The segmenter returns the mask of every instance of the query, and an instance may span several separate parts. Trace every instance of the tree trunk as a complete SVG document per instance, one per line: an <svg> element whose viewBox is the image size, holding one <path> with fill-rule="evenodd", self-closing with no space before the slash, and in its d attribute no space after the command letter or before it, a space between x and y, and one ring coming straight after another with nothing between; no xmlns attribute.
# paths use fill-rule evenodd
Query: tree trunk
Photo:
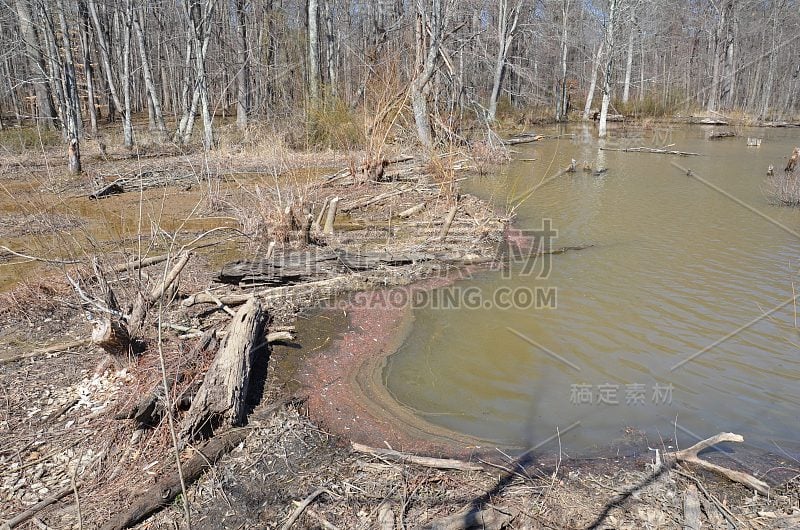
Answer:
<svg viewBox="0 0 800 530"><path fill-rule="evenodd" d="M618 0L610 0L606 36L608 58L606 64L603 87L603 95L598 132L599 138L605 138L607 134L607 122L608 108L610 103L614 48L614 17Z"/></svg>
<svg viewBox="0 0 800 530"><path fill-rule="evenodd" d="M227 334L199 389L183 422L182 437L187 440L192 441L205 436L221 425L240 426L244 420L252 366L256 355L267 355L264 333L266 315L262 310L260 302L253 296L233 317Z"/></svg>
<svg viewBox="0 0 800 530"><path fill-rule="evenodd" d="M112 101L115 108L118 112L123 113L123 132L124 138L123 142L126 147L132 147L133 143L133 134L130 120L120 99L114 79L113 71L111 67L109 44L105 34L104 29L100 21L95 0L87 0L89 11L94 27L101 59L101 64L105 74L106 83ZM124 78L122 83L126 86L130 82L128 78ZM109 116L114 115L110 110Z"/></svg>
<svg viewBox="0 0 800 530"><path fill-rule="evenodd" d="M87 100L90 122L90 134L97 137L98 125L97 108L94 84L94 67L92 63L91 56L89 34L91 29L88 11L84 0L79 0L78 3L81 46L83 55L84 71L87 95Z"/></svg>
<svg viewBox="0 0 800 530"><path fill-rule="evenodd" d="M336 96L338 92L337 86L338 82L337 68L339 64L335 34L335 28L331 3L331 0L324 0L323 9L326 31L326 52L327 74L327 83L329 92L332 96Z"/></svg>
<svg viewBox="0 0 800 530"><path fill-rule="evenodd" d="M246 0L231 0L230 5L231 19L235 30L236 38L237 70L235 74L237 90L236 120L237 126L240 131L246 130L248 124L250 71L249 66L249 53L247 37L246 14Z"/></svg>
<svg viewBox="0 0 800 530"><path fill-rule="evenodd" d="M132 6L132 10L128 13L131 15L138 46L142 72L148 95L148 104L152 110L152 114L155 130L160 134L165 133L166 127L163 116L159 93L156 87L153 76L149 58L147 51L142 24L142 6Z"/></svg>
<svg viewBox="0 0 800 530"><path fill-rule="evenodd" d="M507 63L508 53L512 43L518 22L519 12L522 3L518 1L509 13L508 0L501 0L499 7L498 26L498 51L496 57L492 89L490 98L487 119L491 122L495 120L497 107Z"/></svg>
<svg viewBox="0 0 800 530"><path fill-rule="evenodd" d="M131 11L133 8L131 4L131 0L127 0L125 7L126 11L124 19L122 61L123 67L123 119L124 147L128 148L132 148L134 144L132 121L131 80L131 53L130 49L131 43Z"/></svg>
<svg viewBox="0 0 800 530"><path fill-rule="evenodd" d="M318 0L307 0L308 32L308 82L309 96L312 107L314 107L318 104L320 96L319 79L319 63L318 10Z"/></svg>
<svg viewBox="0 0 800 530"><path fill-rule="evenodd" d="M418 137L423 146L429 149L433 147L433 139L427 102L428 85L434 74L438 59L446 21L446 0L432 0L430 17L422 0L417 1L417 22L415 27L416 49L416 75L410 84L410 91L412 106ZM430 41L426 38L430 31Z"/></svg>
<svg viewBox="0 0 800 530"><path fill-rule="evenodd" d="M81 120L75 68L73 59L69 28L67 23L64 4L63 0L58 0L58 13L63 52L62 73L61 79L63 84L64 104L64 116L65 130L68 142L68 171L73 174L79 174L81 170L80 147L79 142L82 135L82 124Z"/></svg>
<svg viewBox="0 0 800 530"><path fill-rule="evenodd" d="M595 53L595 57L593 62L590 85L587 96L582 118L584 120L588 120L592 105L596 86L597 77L604 46L604 40L601 40Z"/></svg>
<svg viewBox="0 0 800 530"><path fill-rule="evenodd" d="M627 55L626 65L623 89L622 102L626 103L629 101L631 77L633 60L635 28L635 20L632 6L631 6L630 22Z"/></svg>
<svg viewBox="0 0 800 530"><path fill-rule="evenodd" d="M567 44L568 28L569 0L562 0L562 29L560 54L561 68L559 84L559 98L557 103L556 118L557 122L566 121L568 110L566 78L567 68L567 58L568 48Z"/></svg>

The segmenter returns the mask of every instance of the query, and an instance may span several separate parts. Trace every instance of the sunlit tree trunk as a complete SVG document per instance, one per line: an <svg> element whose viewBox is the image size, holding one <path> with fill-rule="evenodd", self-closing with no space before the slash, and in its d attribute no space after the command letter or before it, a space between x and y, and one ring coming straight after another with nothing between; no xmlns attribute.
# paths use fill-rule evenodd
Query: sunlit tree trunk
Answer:
<svg viewBox="0 0 800 530"><path fill-rule="evenodd" d="M567 78L568 30L569 0L562 0L561 8L562 24L560 51L560 72L558 101L556 108L556 122L567 121L568 107Z"/></svg>
<svg viewBox="0 0 800 530"><path fill-rule="evenodd" d="M603 86L603 95L599 123L598 134L600 138L605 138L607 134L607 118L611 95L611 86L613 67L614 45L614 21L617 4L617 0L610 0L606 32L607 59Z"/></svg>
<svg viewBox="0 0 800 530"><path fill-rule="evenodd" d="M133 6L129 13L132 17L133 26L137 41L142 73L144 79L150 105L152 109L152 113L155 129L159 133L164 133L166 130L160 99L159 92L155 84L145 41L144 32L142 25L143 16L140 10L144 9L140 6Z"/></svg>
<svg viewBox="0 0 800 530"><path fill-rule="evenodd" d="M490 122L495 120L498 102L507 65L509 51L511 47L517 27L521 5L521 1L519 1L509 10L508 0L500 0L499 4L498 27L498 50L495 63L493 82L490 98L487 118ZM568 3L570 0L563 0Z"/></svg>
<svg viewBox="0 0 800 530"><path fill-rule="evenodd" d="M309 96L312 106L317 105L320 97L320 82L319 77L320 73L319 62L319 36L318 27L319 7L318 0L308 0L307 5L308 27L308 84Z"/></svg>
<svg viewBox="0 0 800 530"><path fill-rule="evenodd" d="M629 100L632 69L634 50L634 38L636 30L636 25L632 6L629 23L629 29L627 55L626 65L623 88L622 102L626 104Z"/></svg>
<svg viewBox="0 0 800 530"><path fill-rule="evenodd" d="M237 90L236 121L239 130L246 130L248 123L250 88L249 48L248 46L246 16L247 0L230 0L229 9L231 16L231 20L235 30L236 42L237 69L235 75Z"/></svg>
<svg viewBox="0 0 800 530"><path fill-rule="evenodd" d="M69 29L67 22L63 0L58 0L58 13L63 52L62 77L64 100L64 115L65 127L68 143L68 171L74 174L81 173L80 143L82 125L76 75Z"/></svg>
<svg viewBox="0 0 800 530"><path fill-rule="evenodd" d="M588 120L590 113L596 87L597 77L601 59L602 57L605 41L601 40L600 44L599 44L595 53L592 69L590 84L587 94L584 110L582 116L583 120Z"/></svg>

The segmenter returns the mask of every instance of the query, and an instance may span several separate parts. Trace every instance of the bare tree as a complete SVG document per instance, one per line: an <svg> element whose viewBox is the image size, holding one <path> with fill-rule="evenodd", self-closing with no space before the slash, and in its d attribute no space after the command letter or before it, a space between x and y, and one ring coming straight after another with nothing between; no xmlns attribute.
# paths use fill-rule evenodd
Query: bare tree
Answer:
<svg viewBox="0 0 800 530"><path fill-rule="evenodd" d="M448 9L450 0L429 0L416 0L416 19L415 30L416 62L415 75L410 84L410 94L413 112L419 140L427 148L433 148L433 140L427 99L431 80L436 70L439 58L447 20Z"/></svg>
<svg viewBox="0 0 800 530"><path fill-rule="evenodd" d="M500 0L499 5L498 24L498 49L495 64L493 81L489 104L487 117L489 121L494 121L496 116L497 106L501 90L503 80L506 71L509 51L513 42L519 19L519 14L522 4L522 0L518 0L509 10L509 0ZM568 3L570 0L563 0Z"/></svg>
<svg viewBox="0 0 800 530"><path fill-rule="evenodd" d="M49 77L46 69L38 33L28 0L16 0L15 5L18 16L20 32L24 41L30 68L32 74L31 83L34 87L39 117L45 119L49 126L53 126L57 116L53 104L48 82Z"/></svg>
<svg viewBox="0 0 800 530"><path fill-rule="evenodd" d="M607 58L602 91L603 95L599 121L598 136L603 139L607 133L607 118L611 95L611 86L614 52L614 20L617 4L617 0L609 0L609 8L608 17L606 25L606 33L605 37Z"/></svg>

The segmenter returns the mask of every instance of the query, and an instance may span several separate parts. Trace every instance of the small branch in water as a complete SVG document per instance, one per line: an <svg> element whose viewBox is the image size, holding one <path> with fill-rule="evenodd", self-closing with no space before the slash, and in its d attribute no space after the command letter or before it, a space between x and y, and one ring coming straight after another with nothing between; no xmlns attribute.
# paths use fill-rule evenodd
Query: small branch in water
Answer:
<svg viewBox="0 0 800 530"><path fill-rule="evenodd" d="M638 153L665 154L684 156L700 156L700 153L672 150L652 148L642 147L633 147L629 148L600 148L601 151L633 152Z"/></svg>

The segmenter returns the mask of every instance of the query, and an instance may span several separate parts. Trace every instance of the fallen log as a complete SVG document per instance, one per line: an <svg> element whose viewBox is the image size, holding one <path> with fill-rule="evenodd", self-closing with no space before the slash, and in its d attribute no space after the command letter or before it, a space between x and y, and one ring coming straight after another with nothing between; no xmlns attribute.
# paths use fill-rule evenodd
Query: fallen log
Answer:
<svg viewBox="0 0 800 530"><path fill-rule="evenodd" d="M223 425L238 426L243 423L246 407L246 400L250 387L250 375L255 356L263 348L263 333L266 317L258 300L253 296L237 313L230 325L222 344L205 376L202 384L192 402L191 406L184 419L181 434L183 439L191 441L203 437Z"/></svg>
<svg viewBox="0 0 800 530"><path fill-rule="evenodd" d="M351 446L354 451L402 463L408 463L438 469L468 471L481 471L484 469L481 465L459 460L427 457L408 454L389 449L375 448L353 442Z"/></svg>
<svg viewBox="0 0 800 530"><path fill-rule="evenodd" d="M677 462L683 462L695 465L703 469L717 473L735 482L742 484L755 490L765 495L769 494L770 488L768 484L747 473L736 471L711 463L699 458L698 453L706 449L723 442L743 442L744 438L740 435L732 433L721 433L699 442L689 448L682 450L666 454L665 457L670 458Z"/></svg>
<svg viewBox="0 0 800 530"><path fill-rule="evenodd" d="M120 512L102 526L102 530L119 530L131 527L170 504L181 491L181 482L179 474L176 470L158 481L154 486L137 496L136 502L127 509ZM247 429L233 429L208 441L197 450L196 454L181 466L184 481L187 485L195 481L224 455L244 440L247 434Z"/></svg>

